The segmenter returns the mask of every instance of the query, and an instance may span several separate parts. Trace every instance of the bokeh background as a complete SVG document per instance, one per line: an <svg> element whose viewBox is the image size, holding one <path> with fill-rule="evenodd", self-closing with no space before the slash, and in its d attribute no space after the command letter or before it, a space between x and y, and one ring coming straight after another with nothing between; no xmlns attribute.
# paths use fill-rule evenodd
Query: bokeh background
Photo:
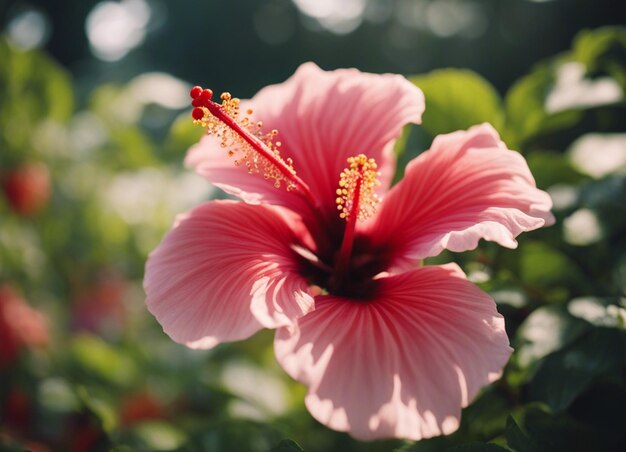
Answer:
<svg viewBox="0 0 626 452"><path fill-rule="evenodd" d="M0 450L70 450L349 451L495 451L624 450L626 446L626 101L626 7L616 0L238 0L61 0L0 1ZM428 147L434 136L487 120L496 126L509 146L524 153L540 187L549 191L555 203L556 226L524 235L514 252L483 243L478 250L460 255L445 254L430 262L457 261L475 282L494 296L504 316L515 352L501 380L485 390L464 412L461 429L452 436L417 442L389 441L362 443L318 425L303 408L305 389L285 376L273 358L271 332L263 332L245 342L220 346L210 351L191 351L170 341L144 307L141 283L146 256L159 242L177 214L220 193L182 167L185 151L203 132L190 124L188 90L194 83L247 98L267 84L282 82L304 61L314 61L323 68L356 67L364 71L405 73L426 92L427 110L422 127L408 129L396 150L401 166Z"/></svg>

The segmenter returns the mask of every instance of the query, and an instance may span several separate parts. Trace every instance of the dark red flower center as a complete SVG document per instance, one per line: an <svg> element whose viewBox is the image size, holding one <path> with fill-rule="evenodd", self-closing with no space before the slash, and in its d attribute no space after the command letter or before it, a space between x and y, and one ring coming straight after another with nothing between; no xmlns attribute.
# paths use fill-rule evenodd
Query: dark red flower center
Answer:
<svg viewBox="0 0 626 452"><path fill-rule="evenodd" d="M300 253L303 272L311 282L334 294L362 299L370 296L375 276L386 269L389 261L384 251L371 249L366 240L356 235L356 223L372 216L375 212L378 200L375 190L379 185L376 161L362 154L347 159L347 166L339 176L336 203L341 221L330 220L332 224L324 224L314 236L317 243L317 253ZM275 129L268 133L262 133L262 122L253 122L250 118L253 110L246 110L246 116L240 116L240 100L227 93L221 93L221 104L212 101L213 91L196 86L191 89L194 122L206 128L207 133L217 137L237 166L244 165L250 174L262 174L265 179L272 181L277 189L284 185L287 191L297 191L305 198L314 212L319 212L318 221L328 221L328 217L320 211L319 204L307 184L297 175L290 158L284 159L280 152L281 142L274 140L279 133Z"/></svg>

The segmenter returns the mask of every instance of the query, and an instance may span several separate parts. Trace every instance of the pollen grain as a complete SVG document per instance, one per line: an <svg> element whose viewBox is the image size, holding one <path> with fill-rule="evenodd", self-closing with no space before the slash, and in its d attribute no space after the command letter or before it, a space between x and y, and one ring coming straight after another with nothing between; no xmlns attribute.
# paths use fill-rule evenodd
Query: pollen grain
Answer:
<svg viewBox="0 0 626 452"><path fill-rule="evenodd" d="M228 156L233 158L234 166L243 166L251 174L260 174L267 180L271 181L276 188L280 188L283 184L289 192L297 188L296 172L291 159L282 157L279 150L281 142L274 142L279 133L276 128L267 133L262 131L263 125L261 121L254 122L251 118L253 110L248 108L242 116L240 110L240 99L233 97L227 91L220 95L221 104L216 103L211 100L213 94L211 90L194 87L190 93L193 100L191 104L195 107L192 112L194 123L200 125L206 129L208 134L216 137L220 142L221 147L227 150Z"/></svg>
<svg viewBox="0 0 626 452"><path fill-rule="evenodd" d="M374 159L368 157L363 154L358 155L347 159L348 166L340 173L339 187L336 191L337 196L336 202L340 217L348 221L354 217L359 221L363 221L371 217L375 213L379 200L375 191L380 185L378 178L379 174L377 170L377 165Z"/></svg>

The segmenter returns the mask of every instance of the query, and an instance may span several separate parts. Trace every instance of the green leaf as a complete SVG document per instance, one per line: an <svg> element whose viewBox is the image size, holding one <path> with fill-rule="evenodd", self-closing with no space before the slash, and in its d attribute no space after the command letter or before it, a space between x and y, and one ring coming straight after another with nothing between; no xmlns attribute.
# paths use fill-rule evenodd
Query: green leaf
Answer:
<svg viewBox="0 0 626 452"><path fill-rule="evenodd" d="M530 385L530 395L532 399L547 403L554 412L559 412L567 409L574 400L587 388L594 378L607 374L617 374L621 368L624 352L624 338L619 330L607 328L595 328L569 348L553 354L547 357L540 366Z"/></svg>
<svg viewBox="0 0 626 452"><path fill-rule="evenodd" d="M83 403L100 421L103 430L110 432L116 428L118 424L118 419L116 411L111 402L104 394L98 394L94 391L90 390L83 386L77 389L78 396Z"/></svg>
<svg viewBox="0 0 626 452"><path fill-rule="evenodd" d="M497 92L489 82L479 75L469 70L453 69L441 69L422 75L412 77L411 81L425 92L426 108L423 118L422 128L432 137L440 134L468 128L473 125L489 121L497 130L503 126L503 113L501 99Z"/></svg>
<svg viewBox="0 0 626 452"><path fill-rule="evenodd" d="M213 422L203 423L200 437L196 438L194 442L198 443L200 446L199 450L266 452L285 438L285 433L278 430L274 425L267 423L260 423L249 420L236 420L225 416Z"/></svg>
<svg viewBox="0 0 626 452"><path fill-rule="evenodd" d="M624 87L626 87L626 28L622 27L604 27L593 30L584 30L576 36L573 47L573 53L575 58L586 66L587 72L593 75L604 73L612 76Z"/></svg>
<svg viewBox="0 0 626 452"><path fill-rule="evenodd" d="M175 121L172 124L165 142L165 147L168 157L180 160L184 155L187 149L198 142L202 136L206 133L204 129L198 125L194 125L190 114L187 112L177 117Z"/></svg>
<svg viewBox="0 0 626 452"><path fill-rule="evenodd" d="M528 75L520 79L510 88L505 97L506 125L506 139L518 145L541 129L543 122L547 115L544 108L545 99L553 82L554 77L547 66L540 66Z"/></svg>
<svg viewBox="0 0 626 452"><path fill-rule="evenodd" d="M568 306L568 312L575 317L580 318L596 326L605 327L612 327L626 329L626 309L620 306L620 299L616 297L594 297L589 296L585 297L579 297L571 300Z"/></svg>
<svg viewBox="0 0 626 452"><path fill-rule="evenodd" d="M565 302L574 288L584 289L588 287L585 276L577 264L566 254L544 242L533 241L524 243L517 252L517 258L519 262L519 275L525 286L530 288L549 302Z"/></svg>
<svg viewBox="0 0 626 452"><path fill-rule="evenodd" d="M421 440L409 445L400 448L395 452L437 452L444 451L453 446L453 441L447 436L440 436L437 437L426 439Z"/></svg>
<svg viewBox="0 0 626 452"><path fill-rule="evenodd" d="M23 452L29 450L26 444L22 444L15 439L3 434L4 435L0 435L0 450L4 452Z"/></svg>
<svg viewBox="0 0 626 452"><path fill-rule="evenodd" d="M479 395L468 407L463 410L459 432L461 433L463 438L470 438L480 440L489 440L499 435L504 431L506 424L506 418L512 407L507 395L492 385L483 390Z"/></svg>
<svg viewBox="0 0 626 452"><path fill-rule="evenodd" d="M305 450L301 446L294 441L289 439L282 439L279 444L271 449L271 452L302 452Z"/></svg>
<svg viewBox="0 0 626 452"><path fill-rule="evenodd" d="M557 451L578 452L587 452L593 450L605 450L601 445L600 438L592 436L591 430L584 425L566 416L553 416L532 405L527 407L514 417L510 416L508 420L505 435L509 447L517 452L553 452Z"/></svg>
<svg viewBox="0 0 626 452"><path fill-rule="evenodd" d="M507 426L505 434L509 446L517 452L538 452L538 447L525 431L524 432L515 419L510 415L507 420Z"/></svg>
<svg viewBox="0 0 626 452"><path fill-rule="evenodd" d="M519 328L513 342L515 350L512 360L514 368L521 369L520 373L510 372L508 378L516 380L518 384L524 383L527 375L541 359L573 342L589 329L589 324L570 315L563 306L547 306L537 309L531 313Z"/></svg>
<svg viewBox="0 0 626 452"><path fill-rule="evenodd" d="M622 214L626 211L626 176L616 174L603 179L590 181L581 188L579 196L581 206L586 207L593 210L601 220L602 232L609 237L613 235L617 238L623 236L623 232L626 228L626 215Z"/></svg>
<svg viewBox="0 0 626 452"><path fill-rule="evenodd" d="M133 429L133 433L147 450L162 451L168 451L177 449L184 445L187 440L186 434L169 423L162 421L146 421L136 425Z"/></svg>
<svg viewBox="0 0 626 452"><path fill-rule="evenodd" d="M490 443L472 442L470 443L454 446L445 450L445 452L505 452L508 450L496 444Z"/></svg>
<svg viewBox="0 0 626 452"><path fill-rule="evenodd" d="M539 188L546 188L556 184L577 184L586 179L587 177L574 168L567 158L561 154L542 151L529 152L525 157Z"/></svg>
<svg viewBox="0 0 626 452"><path fill-rule="evenodd" d="M41 405L48 410L59 412L68 412L77 411L80 405L79 400L75 392L63 378L57 377L52 377L41 381L38 390L38 398Z"/></svg>
<svg viewBox="0 0 626 452"><path fill-rule="evenodd" d="M33 156L34 152L33 140L36 139L34 132L35 128L45 121L52 122L56 121L61 122L68 119L73 109L73 95L69 76L61 66L38 51L19 51L10 46L4 39L0 38L0 112L0 166L15 165Z"/></svg>
<svg viewBox="0 0 626 452"><path fill-rule="evenodd" d="M116 163L120 168L143 168L149 166L153 166L159 162L155 159L153 142L137 127L133 125L116 125L111 128L110 133L110 149L106 155L111 161Z"/></svg>
<svg viewBox="0 0 626 452"><path fill-rule="evenodd" d="M130 357L120 351L115 349L100 339L92 336L84 335L80 335L73 338L70 348L71 355L73 358L82 369L90 374L119 385L126 385L132 382L136 375L137 369L134 363Z"/></svg>
<svg viewBox="0 0 626 452"><path fill-rule="evenodd" d="M0 59L3 63L0 67L0 91L3 100L2 108L9 106L15 108L25 107L29 119L34 122L47 118L58 120L64 120L68 119L73 109L73 94L68 73L57 63L38 51L24 51L16 50L0 38ZM11 99L16 104L8 104Z"/></svg>

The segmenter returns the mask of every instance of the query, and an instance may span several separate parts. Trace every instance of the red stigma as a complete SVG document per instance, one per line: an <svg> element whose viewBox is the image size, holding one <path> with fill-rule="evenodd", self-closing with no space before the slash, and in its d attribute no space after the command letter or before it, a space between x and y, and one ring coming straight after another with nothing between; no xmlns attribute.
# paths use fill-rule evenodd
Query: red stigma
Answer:
<svg viewBox="0 0 626 452"><path fill-rule="evenodd" d="M193 99L191 103L193 107L195 107L192 111L192 116L194 119L199 121L205 117L205 110L200 107L210 108L212 103L211 99L213 94L213 91L209 89L204 89L199 86L194 86L190 91L190 95Z"/></svg>
<svg viewBox="0 0 626 452"><path fill-rule="evenodd" d="M203 89L200 96L202 100L203 100L206 102L210 101L212 97L213 93L212 90L208 89Z"/></svg>
<svg viewBox="0 0 626 452"><path fill-rule="evenodd" d="M212 103L211 100L213 93L213 91L209 89L204 89L199 86L194 86L190 91L190 95L193 99L191 103L193 107L195 107L192 111L192 117L198 121L202 120L205 116L205 110L201 107L210 108Z"/></svg>
<svg viewBox="0 0 626 452"><path fill-rule="evenodd" d="M197 107L193 109L192 113L192 117L196 120L200 120L203 118L205 114L203 109L199 107Z"/></svg>
<svg viewBox="0 0 626 452"><path fill-rule="evenodd" d="M191 98L196 99L201 95L202 91L202 87L198 86L193 86L195 87L191 88L190 93Z"/></svg>

